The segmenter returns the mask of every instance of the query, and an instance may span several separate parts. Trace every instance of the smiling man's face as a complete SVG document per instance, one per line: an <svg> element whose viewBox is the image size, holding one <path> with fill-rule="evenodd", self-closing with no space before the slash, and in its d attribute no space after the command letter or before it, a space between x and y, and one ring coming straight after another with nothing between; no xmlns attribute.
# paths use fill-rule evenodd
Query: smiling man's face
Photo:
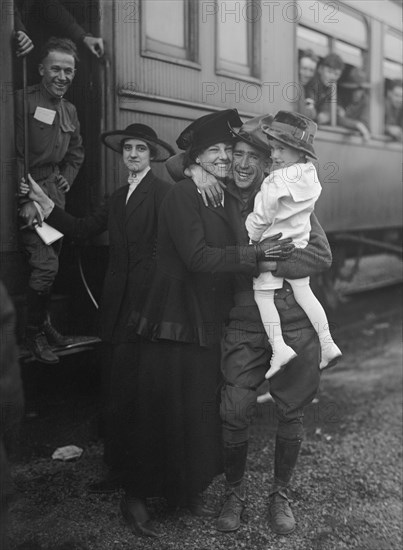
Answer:
<svg viewBox="0 0 403 550"><path fill-rule="evenodd" d="M75 75L75 61L74 56L66 52L56 50L52 50L42 61L39 66L39 73L42 78L42 82L44 86L51 95L58 98L62 98L65 94L72 83Z"/></svg>
<svg viewBox="0 0 403 550"><path fill-rule="evenodd" d="M267 169L269 161L269 152L266 154L253 146L243 141L239 141L234 145L233 154L233 159L232 163L233 177L236 186L241 189L247 189L255 184L260 185L265 177L265 170Z"/></svg>

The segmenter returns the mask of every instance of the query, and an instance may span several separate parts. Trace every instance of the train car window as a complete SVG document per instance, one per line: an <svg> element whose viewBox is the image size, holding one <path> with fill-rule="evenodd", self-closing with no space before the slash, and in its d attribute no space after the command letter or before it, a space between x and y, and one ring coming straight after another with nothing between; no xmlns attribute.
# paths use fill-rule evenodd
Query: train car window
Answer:
<svg viewBox="0 0 403 550"><path fill-rule="evenodd" d="M339 55L345 64L345 68L339 82L340 84L350 73L353 68L365 68L367 63L369 36L368 25L364 17L358 13L343 6L339 2L327 1L308 2L301 0L297 3L299 12L297 31L297 45L300 57L303 50L310 49L323 60L330 52ZM343 92L338 85L337 94L332 92L332 101L334 105L331 109L330 126L337 126L336 104L343 100Z"/></svg>
<svg viewBox="0 0 403 550"><path fill-rule="evenodd" d="M402 79L403 53L403 40L401 35L389 28L384 35L384 52L383 71L386 81L391 80Z"/></svg>
<svg viewBox="0 0 403 550"><path fill-rule="evenodd" d="M363 67L364 63L364 51L360 48L346 43L339 40L335 40L333 44L333 51L342 57L343 61L348 65L358 67Z"/></svg>
<svg viewBox="0 0 403 550"><path fill-rule="evenodd" d="M297 44L300 51L311 49L320 57L325 57L330 51L330 46L328 37L325 35L300 25L297 29Z"/></svg>
<svg viewBox="0 0 403 550"><path fill-rule="evenodd" d="M339 2L325 1L308 2L301 0L298 2L299 16L298 21L303 25L313 29L326 35L363 48L367 47L368 38L367 27L363 18L357 13L340 6Z"/></svg>
<svg viewBox="0 0 403 550"><path fill-rule="evenodd" d="M246 0L217 0L217 51L216 68L218 73L226 73L232 76L259 77L259 31L260 27L259 23L260 13L258 7L258 3L253 3Z"/></svg>
<svg viewBox="0 0 403 550"><path fill-rule="evenodd" d="M142 55L153 56L175 62L181 60L196 61L197 49L197 4L191 0L155 0L149 1L143 0L141 5L142 11Z"/></svg>
<svg viewBox="0 0 403 550"><path fill-rule="evenodd" d="M390 28L386 28L384 35L384 54L383 65L384 87L384 132L390 141L402 142L403 126L402 99L403 56L403 40L402 35Z"/></svg>

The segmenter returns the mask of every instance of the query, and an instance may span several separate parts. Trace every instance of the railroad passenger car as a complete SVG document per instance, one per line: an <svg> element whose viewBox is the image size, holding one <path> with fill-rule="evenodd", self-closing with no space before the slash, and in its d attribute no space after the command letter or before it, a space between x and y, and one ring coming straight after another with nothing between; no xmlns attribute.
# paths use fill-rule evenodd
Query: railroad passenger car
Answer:
<svg viewBox="0 0 403 550"><path fill-rule="evenodd" d="M274 113L281 109L294 109L298 98L298 55L301 50L310 47L321 57L331 52L339 53L346 64L346 71L354 67L364 68L370 80L370 143L364 143L359 135L334 125L320 127L316 139L319 171L323 192L317 206L317 214L332 242L336 243L341 259L345 250L352 254L352 242L397 250L394 239L401 234L402 214L401 145L384 136L384 102L385 86L391 80L402 78L402 3L393 0L93 0L62 0L64 4L87 30L105 39L107 54L100 62L83 50L76 79L68 95L78 108L86 150L86 162L70 194L68 207L76 214L85 214L123 183L119 158L99 144L99 133L105 130L123 128L134 121L145 123L155 128L161 138L174 144L181 130L192 120L214 110L236 107L243 119L265 113ZM1 27L2 97L0 111L2 174L1 231L2 278L14 296L22 293L25 275L19 250L15 195L13 131L13 82L17 81L20 68L13 58L10 41L13 25L12 2L2 3ZM98 295L108 238L101 238L85 248L82 262L90 284ZM72 267L73 250L66 247L64 264L58 283L60 294L74 296L80 303L80 308L91 305L80 286L76 267ZM164 166L156 165L154 170L167 177ZM49 30L44 29L42 39Z"/></svg>

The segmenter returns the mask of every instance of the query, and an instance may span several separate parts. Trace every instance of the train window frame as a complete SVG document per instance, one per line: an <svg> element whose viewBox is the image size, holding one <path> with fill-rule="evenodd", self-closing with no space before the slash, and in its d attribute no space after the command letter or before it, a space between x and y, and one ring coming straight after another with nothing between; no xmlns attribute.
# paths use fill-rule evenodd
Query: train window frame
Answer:
<svg viewBox="0 0 403 550"><path fill-rule="evenodd" d="M357 66L365 70L370 78L369 69L369 58L371 51L371 27L370 22L364 14L352 8L337 3L337 13L340 12L362 23L365 35L365 40L361 39L359 45L354 41L352 36L342 35L338 32L337 33L325 32L326 27L310 23L305 17L300 17L299 23L296 27L296 38L298 54L300 51L300 47L298 43L298 29L302 28L315 33L327 37L328 49L326 55L333 53L338 53L337 44L344 44L353 48L361 51L361 65L353 65L347 61L342 57L345 64L345 68L337 85L337 92L335 95L335 103L338 104L338 87L345 74L347 66L352 67ZM329 131L336 130L342 133L351 134L351 131L337 125L336 109L334 107L331 121L329 125L319 125L321 130ZM320 0L314 4L321 5L323 9L336 5L336 2L326 2ZM314 44L301 48L311 47L316 54L316 52ZM299 81L298 68L297 66L297 81ZM298 0L298 5L301 5L301 0ZM319 54L320 59L324 57Z"/></svg>
<svg viewBox="0 0 403 550"><path fill-rule="evenodd" d="M215 74L219 76L227 77L238 80L260 84L262 83L261 78L261 18L259 14L261 13L260 0L255 0L254 5L258 5L257 12L259 17L253 17L245 18L247 25L247 65L236 64L220 57L219 46L219 18L221 14L220 6L217 5L219 0L215 0L216 4L215 33Z"/></svg>
<svg viewBox="0 0 403 550"><path fill-rule="evenodd" d="M147 36L147 0L141 0L140 8L141 12L140 22L141 44L140 55L143 57L192 68L197 70L201 70L201 65L199 61L199 3L192 0L184 0L184 17L185 45L183 48L179 46L175 46L166 42L158 41Z"/></svg>
<svg viewBox="0 0 403 550"><path fill-rule="evenodd" d="M383 75L384 81L391 80L402 79L403 75L402 73L403 67L403 55L398 56L392 55L388 55L387 47L386 41L388 36L392 38L397 39L403 47L403 34L396 29L389 26L385 26L383 37L383 54L382 63ZM387 63L398 66L400 67L400 71L398 76L394 76L392 77L386 76L386 72L385 67Z"/></svg>

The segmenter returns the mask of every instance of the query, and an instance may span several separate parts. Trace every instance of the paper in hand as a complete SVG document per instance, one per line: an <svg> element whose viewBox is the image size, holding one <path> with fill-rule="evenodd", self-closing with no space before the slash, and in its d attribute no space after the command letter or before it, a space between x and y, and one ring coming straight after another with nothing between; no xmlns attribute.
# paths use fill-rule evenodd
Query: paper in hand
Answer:
<svg viewBox="0 0 403 550"><path fill-rule="evenodd" d="M56 229L44 222L40 227L37 223L35 226L35 230L39 236L46 245L50 245L56 241L63 237L63 234Z"/></svg>

